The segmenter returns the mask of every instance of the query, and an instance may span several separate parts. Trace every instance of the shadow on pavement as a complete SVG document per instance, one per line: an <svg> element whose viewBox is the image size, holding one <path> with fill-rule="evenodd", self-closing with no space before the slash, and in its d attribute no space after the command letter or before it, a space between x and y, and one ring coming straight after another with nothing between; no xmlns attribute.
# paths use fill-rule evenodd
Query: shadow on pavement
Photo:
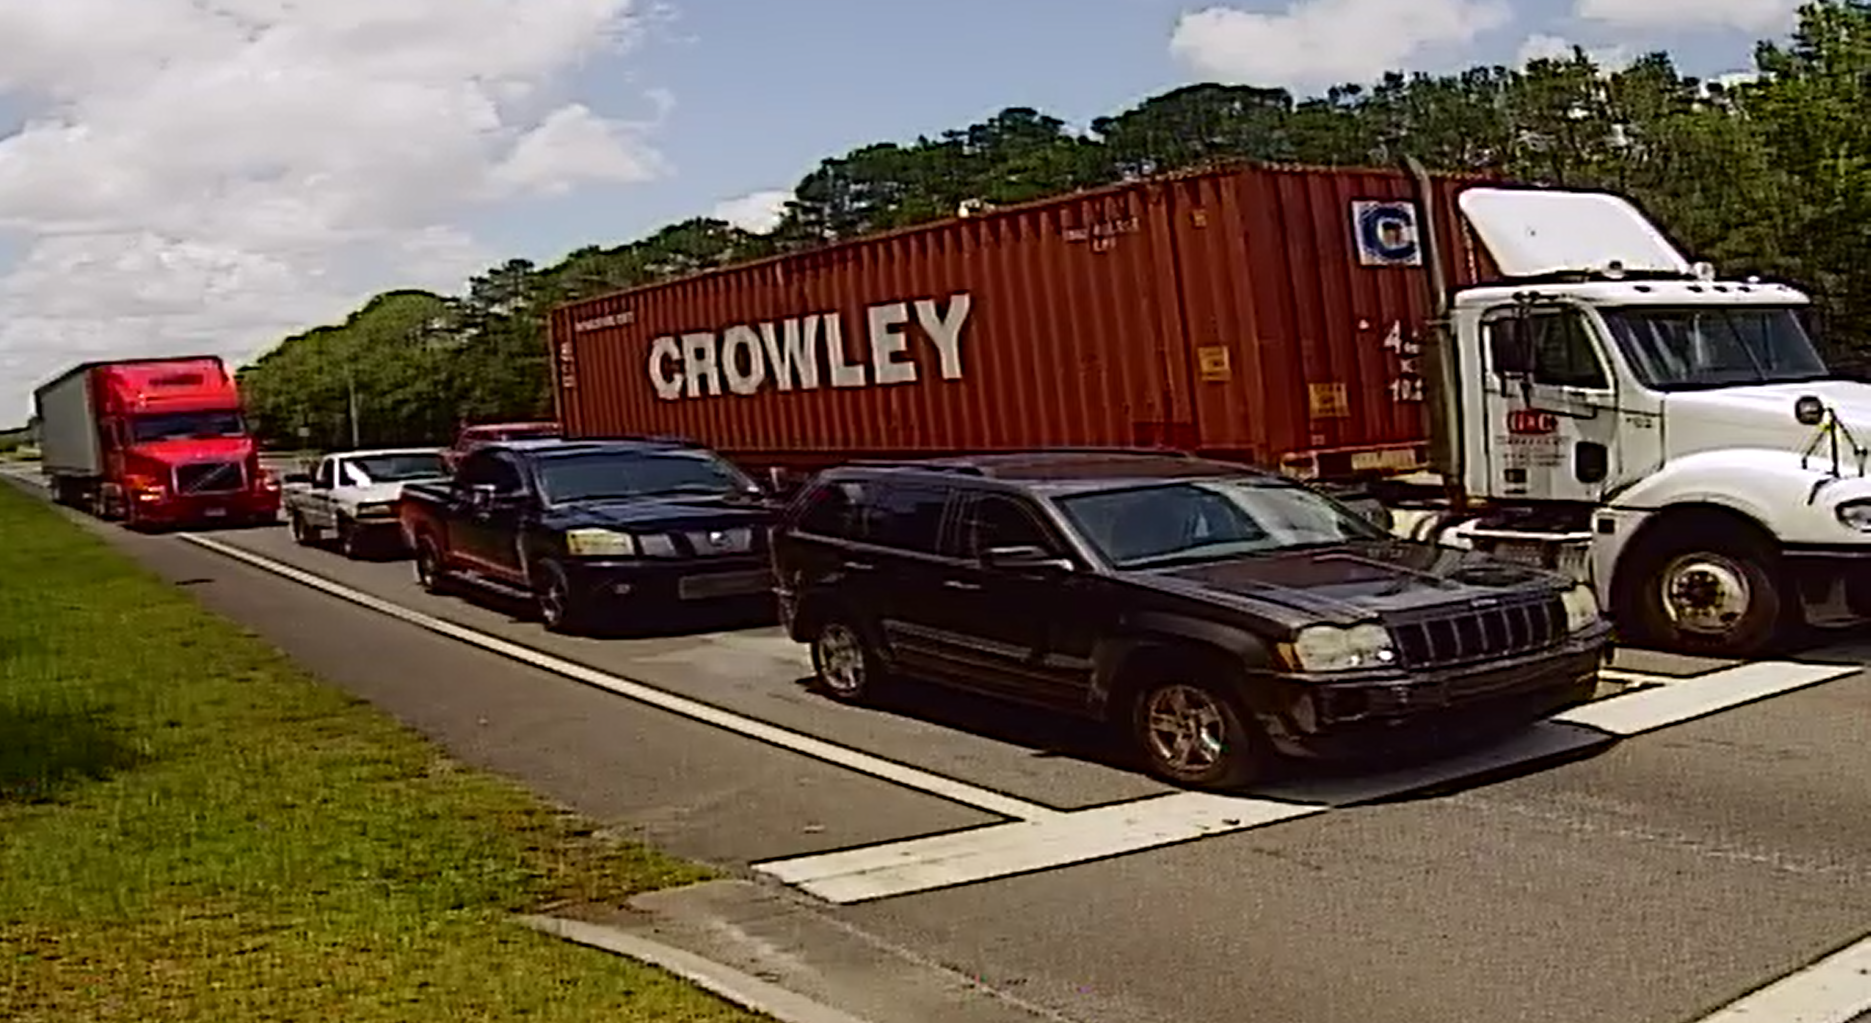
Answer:
<svg viewBox="0 0 1871 1023"><path fill-rule="evenodd" d="M1249 797L1341 807L1437 797L1534 773L1602 753L1617 743L1612 735L1582 726L1543 720L1530 725L1459 738L1421 750L1358 762L1282 761L1271 776L1238 794ZM1037 710L919 682L896 680L872 699L871 710L906 717L1029 750L1036 757L1066 757L1142 775L1139 761L1113 729L1095 722ZM812 678L798 680L801 687L811 688Z"/></svg>

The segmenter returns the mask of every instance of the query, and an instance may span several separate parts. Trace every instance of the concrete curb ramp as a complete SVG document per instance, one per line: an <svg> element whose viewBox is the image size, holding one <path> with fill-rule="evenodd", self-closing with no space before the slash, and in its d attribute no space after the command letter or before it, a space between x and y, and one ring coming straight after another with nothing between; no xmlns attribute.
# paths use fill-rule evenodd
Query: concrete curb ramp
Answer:
<svg viewBox="0 0 1871 1023"><path fill-rule="evenodd" d="M553 937L623 956L667 971L751 1012L763 1014L785 1023L868 1023L860 1018L825 1005L718 962L614 928L549 916L520 916L522 924Z"/></svg>

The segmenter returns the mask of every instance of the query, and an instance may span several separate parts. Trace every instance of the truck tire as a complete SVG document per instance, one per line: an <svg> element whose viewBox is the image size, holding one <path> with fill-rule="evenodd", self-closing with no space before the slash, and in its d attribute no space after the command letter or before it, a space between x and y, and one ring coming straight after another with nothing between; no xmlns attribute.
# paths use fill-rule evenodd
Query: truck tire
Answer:
<svg viewBox="0 0 1871 1023"><path fill-rule="evenodd" d="M347 560L359 560L364 554L364 539L354 521L340 515L336 521L336 538L340 552Z"/></svg>
<svg viewBox="0 0 1871 1023"><path fill-rule="evenodd" d="M289 515L289 522L292 538L299 546L313 546L319 543L322 537L320 531L307 523L301 513L294 512Z"/></svg>
<svg viewBox="0 0 1871 1023"><path fill-rule="evenodd" d="M434 595L447 595L454 589L453 581L441 554L440 547L432 536L423 533L416 540L413 555L413 561L419 586L424 592Z"/></svg>
<svg viewBox="0 0 1871 1023"><path fill-rule="evenodd" d="M588 599L576 590L563 566L556 561L548 559L538 562L533 573L535 590L542 621L548 631L559 634L578 635L587 632L593 624Z"/></svg>
<svg viewBox="0 0 1871 1023"><path fill-rule="evenodd" d="M1785 617L1783 576L1776 550L1752 533L1717 522L1697 522L1680 529L1660 530L1643 539L1621 576L1624 581L1616 616L1626 641L1685 654L1742 659L1758 656L1773 643Z"/></svg>

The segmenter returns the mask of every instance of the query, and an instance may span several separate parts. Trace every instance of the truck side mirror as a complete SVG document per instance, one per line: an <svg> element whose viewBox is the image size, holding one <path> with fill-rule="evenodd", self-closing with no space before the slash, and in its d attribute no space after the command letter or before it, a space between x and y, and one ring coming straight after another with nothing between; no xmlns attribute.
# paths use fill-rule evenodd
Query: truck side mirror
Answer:
<svg viewBox="0 0 1871 1023"><path fill-rule="evenodd" d="M1495 372L1502 377L1531 377L1536 365L1537 350L1532 318L1523 312L1507 320L1498 322L1490 333L1492 350L1491 357Z"/></svg>

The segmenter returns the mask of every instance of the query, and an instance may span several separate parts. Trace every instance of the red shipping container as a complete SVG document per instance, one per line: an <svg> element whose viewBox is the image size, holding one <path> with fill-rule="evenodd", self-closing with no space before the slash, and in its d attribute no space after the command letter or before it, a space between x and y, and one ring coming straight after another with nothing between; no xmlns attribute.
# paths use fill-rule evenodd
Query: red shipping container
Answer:
<svg viewBox="0 0 1871 1023"><path fill-rule="evenodd" d="M1415 469L1426 456L1426 415L1416 357L1430 311L1412 184L1401 172L1250 167L1157 179L880 235L575 303L555 311L550 329L559 414L569 436L677 435L694 438L752 466L814 467L853 458L894 458L1043 447L1170 446L1323 476ZM1477 247L1461 225L1453 199L1468 180L1438 179L1436 207L1450 283L1478 280Z"/></svg>

